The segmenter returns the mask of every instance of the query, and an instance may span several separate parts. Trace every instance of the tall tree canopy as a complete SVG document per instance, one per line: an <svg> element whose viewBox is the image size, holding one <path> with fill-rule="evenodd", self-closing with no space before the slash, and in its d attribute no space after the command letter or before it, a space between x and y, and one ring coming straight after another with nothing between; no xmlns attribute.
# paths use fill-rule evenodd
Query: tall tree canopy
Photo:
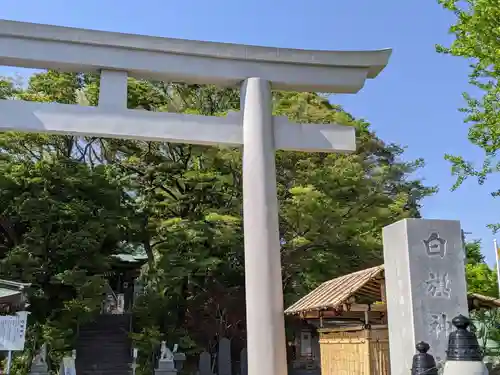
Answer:
<svg viewBox="0 0 500 375"><path fill-rule="evenodd" d="M477 240L466 243L466 254L467 258L466 269L466 275L469 292L477 293L488 296L498 298L499 296L497 277L497 273L486 264L485 259L481 252L481 242ZM472 311L472 317L474 320L474 326L479 343L485 354L489 356L498 356L498 349L500 341L500 309L481 309ZM491 343L495 343L492 347Z"/></svg>
<svg viewBox="0 0 500 375"><path fill-rule="evenodd" d="M153 346L160 332L179 339L184 348L208 348L219 334L232 337L235 343L244 339L245 327L241 168L241 154L239 149L141 141L11 133L0 134L1 169L0 187L1 249L2 275L33 282L33 294L48 307L38 319L44 325L51 317L70 309L77 315L94 308L87 293L99 289L112 256L125 241L143 249L149 257L143 271L145 293L136 306L137 324L144 334L137 336ZM366 122L355 118L317 94L274 92L274 112L297 122L334 123L355 126L357 133L358 152L348 155L278 151L276 156L285 303L290 303L323 281L365 267L381 263L381 228L405 217L418 217L422 199L435 191L411 176L423 164L422 160L403 161L403 148L380 140ZM239 109L239 93L235 90L204 86L128 80L128 107L151 111L172 111L217 116ZM69 74L50 71L32 76L26 87L19 87L7 80L0 81L0 95L6 98L91 105L97 104L99 76L93 75ZM20 264L25 261L34 268L21 269Z"/></svg>
<svg viewBox="0 0 500 375"><path fill-rule="evenodd" d="M466 252L467 258L466 271L466 275L468 287L468 291L471 292L493 297L498 297L498 287L496 271L491 269L485 261L485 259L481 252L481 242L478 240L466 243Z"/></svg>
<svg viewBox="0 0 500 375"><path fill-rule="evenodd" d="M469 0L464 2L456 0L438 0L442 5L456 15L456 23L450 27L450 31L456 38L450 47L437 46L438 52L462 57L471 61L471 70L469 76L469 81L478 90L479 94L475 95L464 94L467 106L461 110L467 114L465 121L471 125L469 131L469 139L471 143L481 148L485 154L484 163L480 166L476 166L467 161L467 157L456 155L446 155L447 159L452 162L452 171L458 178L456 187L462 183L468 176L478 177L479 183L483 183L488 175L500 171L499 153L500 149L500 0ZM495 196L500 195L500 189L491 193ZM491 225L494 230L499 229L499 225Z"/></svg>

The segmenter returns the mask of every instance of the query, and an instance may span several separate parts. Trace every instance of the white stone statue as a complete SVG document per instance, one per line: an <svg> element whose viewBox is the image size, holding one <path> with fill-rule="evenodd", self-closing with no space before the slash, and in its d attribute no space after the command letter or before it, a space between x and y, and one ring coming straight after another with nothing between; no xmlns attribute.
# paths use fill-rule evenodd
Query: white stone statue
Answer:
<svg viewBox="0 0 500 375"><path fill-rule="evenodd" d="M166 345L166 341L162 341L161 343L160 360L161 361L169 362L173 362L174 358L174 355Z"/></svg>
<svg viewBox="0 0 500 375"><path fill-rule="evenodd" d="M45 342L41 347L37 354L34 357L32 363L35 365L41 365L46 363L47 350L47 346Z"/></svg>

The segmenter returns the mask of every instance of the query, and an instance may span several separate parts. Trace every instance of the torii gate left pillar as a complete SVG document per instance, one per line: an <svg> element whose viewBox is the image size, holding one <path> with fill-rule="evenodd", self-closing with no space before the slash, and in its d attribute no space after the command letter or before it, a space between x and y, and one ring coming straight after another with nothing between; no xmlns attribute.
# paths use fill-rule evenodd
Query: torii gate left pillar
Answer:
<svg viewBox="0 0 500 375"><path fill-rule="evenodd" d="M328 124L305 125L289 123L286 118L272 116L271 89L337 93L354 93L360 90L368 78L375 78L387 64L391 50L365 51L310 51L169 39L0 20L0 65L64 70L70 72L101 72L100 104L96 107L15 101L0 101L0 129L9 130L79 135L212 145L243 145L243 177L248 368L248 375L287 375L282 289L275 160L275 149L316 152L353 152L356 147L354 128ZM241 115L232 114L224 118L139 111L126 109L127 76L145 79L216 85L230 87L241 86Z"/></svg>

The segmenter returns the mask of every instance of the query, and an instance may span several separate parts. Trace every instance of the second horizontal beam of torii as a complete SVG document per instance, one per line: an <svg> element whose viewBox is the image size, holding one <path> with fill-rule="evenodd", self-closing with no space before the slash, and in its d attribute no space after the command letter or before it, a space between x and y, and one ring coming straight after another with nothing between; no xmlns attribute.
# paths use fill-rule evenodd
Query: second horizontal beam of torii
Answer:
<svg viewBox="0 0 500 375"><path fill-rule="evenodd" d="M207 145L239 146L243 144L243 134L242 117L239 112L230 112L227 116L219 117L125 109L105 109L97 107L51 103L30 102L14 100L0 100L0 130L57 134L69 134L77 136L89 136L107 138L114 138ZM287 117L273 117L274 143L276 149L312 152L355 152L355 128L348 126L329 124L298 124L289 122Z"/></svg>

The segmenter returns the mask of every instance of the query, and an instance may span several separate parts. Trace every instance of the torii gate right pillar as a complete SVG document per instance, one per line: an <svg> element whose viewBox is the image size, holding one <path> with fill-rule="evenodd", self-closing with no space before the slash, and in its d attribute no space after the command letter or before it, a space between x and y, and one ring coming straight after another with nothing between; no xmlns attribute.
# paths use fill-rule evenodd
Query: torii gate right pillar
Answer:
<svg viewBox="0 0 500 375"><path fill-rule="evenodd" d="M248 374L253 375L286 375L287 370L285 332L283 313L283 298L281 268L275 159L275 148L272 109L271 86L269 82L260 78L249 78L243 83L241 93L241 111L243 115L243 200L245 256L245 274Z"/></svg>

